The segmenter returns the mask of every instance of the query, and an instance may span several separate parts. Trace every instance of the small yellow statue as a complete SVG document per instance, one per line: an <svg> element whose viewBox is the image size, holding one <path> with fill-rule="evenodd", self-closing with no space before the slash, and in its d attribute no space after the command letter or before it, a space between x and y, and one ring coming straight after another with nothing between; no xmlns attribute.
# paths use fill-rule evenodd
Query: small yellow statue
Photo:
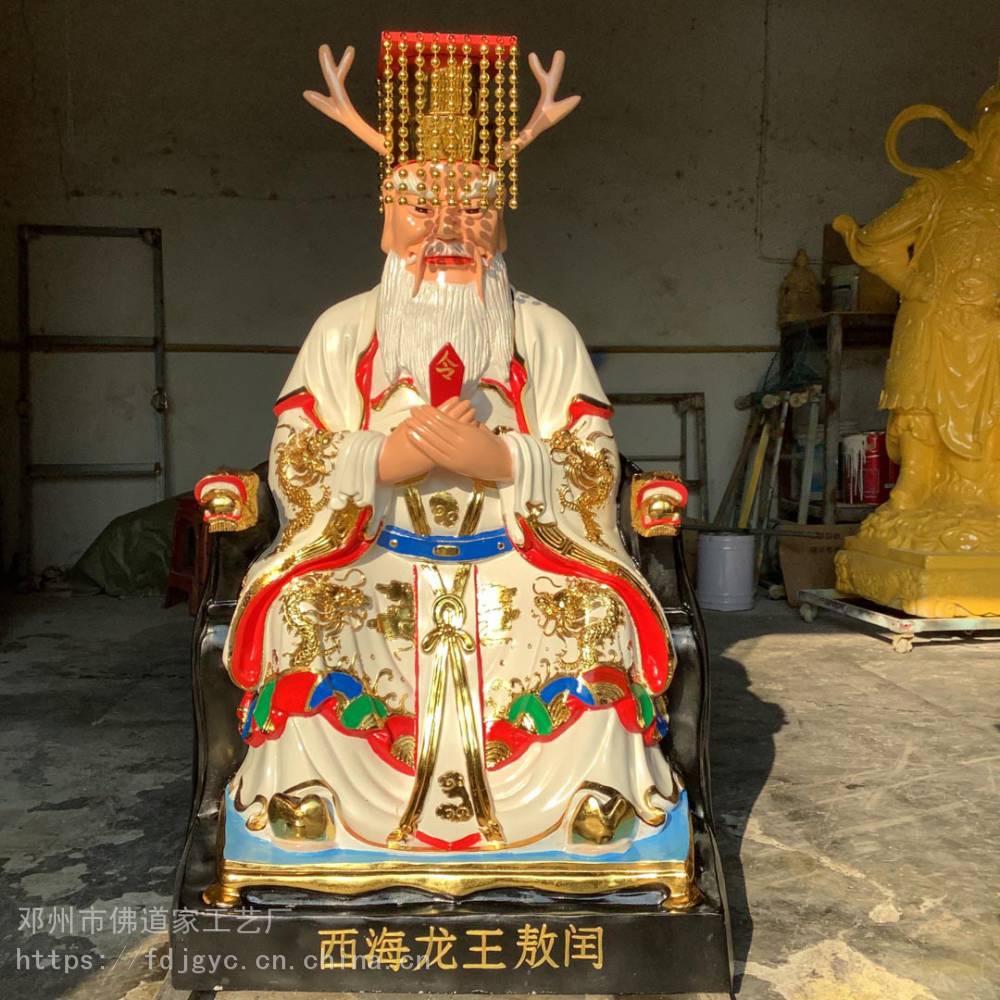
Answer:
<svg viewBox="0 0 1000 1000"><path fill-rule="evenodd" d="M961 127L945 111L930 105L913 105L896 116L885 137L888 160L901 172L918 178L899 202L863 228L845 214L833 221L855 259L899 291L901 300L880 406L890 411L887 436L890 456L902 466L890 500L875 511L837 557L837 588L925 617L956 617L1000 614L1000 289L1000 77L978 102L978 120L970 132ZM966 157L943 169L920 168L903 163L896 148L898 133L909 122L923 118L939 119L970 149Z"/></svg>
<svg viewBox="0 0 1000 1000"><path fill-rule="evenodd" d="M821 310L821 294L818 280L810 265L808 255L804 249L799 249L795 256L792 267L783 279L779 289L778 304L778 314L779 322L783 322L808 319L817 315Z"/></svg>

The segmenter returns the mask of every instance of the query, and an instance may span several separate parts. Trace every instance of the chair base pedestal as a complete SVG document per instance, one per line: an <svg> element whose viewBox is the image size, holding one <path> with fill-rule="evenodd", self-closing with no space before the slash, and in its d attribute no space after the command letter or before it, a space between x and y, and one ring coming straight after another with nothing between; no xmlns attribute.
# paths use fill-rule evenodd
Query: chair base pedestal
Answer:
<svg viewBox="0 0 1000 1000"><path fill-rule="evenodd" d="M174 987L194 991L219 989L321 992L533 993L546 994L659 994L731 991L731 958L726 914L718 896L718 854L710 830L695 830L699 902L681 911L665 907L663 892L634 887L605 896L546 893L517 887L473 892L458 900L436 892L397 888L350 896L310 891L274 879L269 887L260 885L267 873L258 872L251 882L217 881L216 819L202 816L196 822L189 837L174 904L185 919L175 921L171 938Z"/></svg>

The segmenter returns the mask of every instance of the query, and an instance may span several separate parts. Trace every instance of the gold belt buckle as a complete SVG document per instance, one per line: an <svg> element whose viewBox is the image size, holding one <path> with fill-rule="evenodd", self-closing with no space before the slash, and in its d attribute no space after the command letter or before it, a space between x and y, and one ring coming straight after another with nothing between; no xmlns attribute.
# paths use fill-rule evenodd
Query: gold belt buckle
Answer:
<svg viewBox="0 0 1000 1000"><path fill-rule="evenodd" d="M461 553L458 545L452 544L439 543L434 545L432 549L432 554L437 557L442 557L457 556Z"/></svg>

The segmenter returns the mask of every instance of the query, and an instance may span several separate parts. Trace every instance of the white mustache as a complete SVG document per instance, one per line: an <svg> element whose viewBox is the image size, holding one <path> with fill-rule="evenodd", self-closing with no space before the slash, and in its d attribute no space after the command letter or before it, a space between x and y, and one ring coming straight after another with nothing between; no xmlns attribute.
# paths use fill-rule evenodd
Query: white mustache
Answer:
<svg viewBox="0 0 1000 1000"><path fill-rule="evenodd" d="M459 256L475 258L474 247L461 241L455 242L448 242L439 240L435 240L428 244L424 252L424 257L445 256Z"/></svg>

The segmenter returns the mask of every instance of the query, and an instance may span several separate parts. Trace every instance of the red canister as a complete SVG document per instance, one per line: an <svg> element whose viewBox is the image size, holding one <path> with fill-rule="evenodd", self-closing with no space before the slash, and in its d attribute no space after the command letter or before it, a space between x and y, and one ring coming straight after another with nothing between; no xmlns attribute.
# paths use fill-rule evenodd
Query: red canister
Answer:
<svg viewBox="0 0 1000 1000"><path fill-rule="evenodd" d="M878 504L886 501L895 482L898 466L889 459L886 447L886 436L883 430L843 436L841 443L841 502L852 504Z"/></svg>

